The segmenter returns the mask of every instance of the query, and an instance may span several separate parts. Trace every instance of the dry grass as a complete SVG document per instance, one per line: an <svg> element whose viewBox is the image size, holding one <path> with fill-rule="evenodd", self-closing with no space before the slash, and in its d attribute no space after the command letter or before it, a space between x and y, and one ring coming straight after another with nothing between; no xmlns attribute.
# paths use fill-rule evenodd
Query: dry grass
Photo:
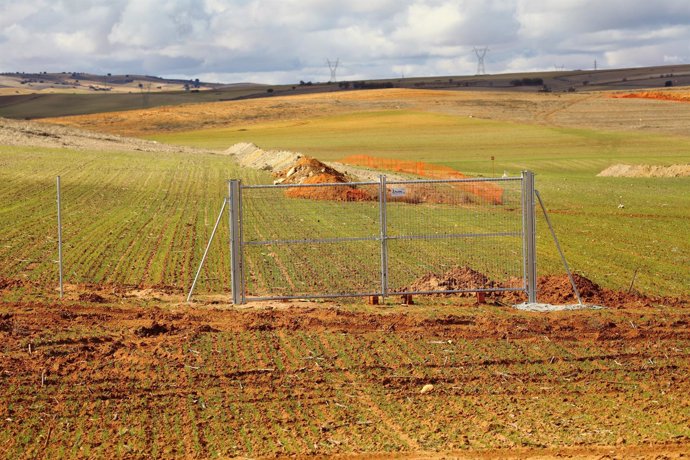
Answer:
<svg viewBox="0 0 690 460"><path fill-rule="evenodd" d="M676 104L658 100L613 98L607 93L549 93L545 94L502 92L471 92L401 89L341 92L198 104L49 119L45 121L129 136L145 136L169 132L179 132L233 126L250 126L261 123L292 121L302 123L317 117L339 114L385 110L411 110L514 122L543 124L561 127L595 128L599 130L650 132L683 135L690 135L690 105Z"/></svg>

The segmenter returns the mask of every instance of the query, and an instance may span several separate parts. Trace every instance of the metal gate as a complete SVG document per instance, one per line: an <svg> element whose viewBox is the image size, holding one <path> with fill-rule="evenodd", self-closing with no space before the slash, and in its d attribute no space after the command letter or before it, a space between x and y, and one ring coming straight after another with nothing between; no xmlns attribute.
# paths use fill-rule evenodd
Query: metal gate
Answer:
<svg viewBox="0 0 690 460"><path fill-rule="evenodd" d="M536 301L536 259L533 173L525 170L520 177L440 180L389 181L383 176L376 182L321 184L243 185L239 180L229 180L230 226L230 243L233 304L264 300L410 294L506 291L526 291L530 302Z"/></svg>

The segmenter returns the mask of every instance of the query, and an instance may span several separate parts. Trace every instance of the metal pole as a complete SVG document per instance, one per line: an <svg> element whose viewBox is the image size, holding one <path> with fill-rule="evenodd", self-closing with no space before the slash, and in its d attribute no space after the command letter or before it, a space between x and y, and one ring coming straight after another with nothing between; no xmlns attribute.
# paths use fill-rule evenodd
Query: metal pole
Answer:
<svg viewBox="0 0 690 460"><path fill-rule="evenodd" d="M537 303L537 293L536 280L537 276L536 263L536 230L535 207L534 198L535 194L534 185L534 174L530 171L522 171L522 177L523 181L522 186L523 223L524 255L526 286L528 298L528 303Z"/></svg>
<svg viewBox="0 0 690 460"><path fill-rule="evenodd" d="M206 258L220 222L227 203L227 198L223 199L223 204L219 213L210 237L197 271L189 292L187 298L187 302L190 302L196 284L203 266L205 262Z"/></svg>
<svg viewBox="0 0 690 460"><path fill-rule="evenodd" d="M231 266L232 300L233 304L244 304L245 302L242 266L242 252L241 207L241 194L240 181L235 179L229 181L228 185L229 189L229 217L230 239Z"/></svg>
<svg viewBox="0 0 690 460"><path fill-rule="evenodd" d="M580 294L573 277L566 259L560 245L548 215L541 197L538 191L539 190L535 190L535 194L538 200L544 216L551 233L560 256L565 268L568 276L577 298L579 305L582 305Z"/></svg>
<svg viewBox="0 0 690 460"><path fill-rule="evenodd" d="M58 237L58 252L59 274L59 286L60 292L59 296L61 300L64 294L63 283L63 267L62 244L62 232L61 209L61 185L60 176L57 176L57 182L56 180L57 190L57 215Z"/></svg>
<svg viewBox="0 0 690 460"><path fill-rule="evenodd" d="M381 290L382 296L386 297L388 290L388 272L387 223L387 200L386 175L380 175L379 192L380 228L381 252Z"/></svg>

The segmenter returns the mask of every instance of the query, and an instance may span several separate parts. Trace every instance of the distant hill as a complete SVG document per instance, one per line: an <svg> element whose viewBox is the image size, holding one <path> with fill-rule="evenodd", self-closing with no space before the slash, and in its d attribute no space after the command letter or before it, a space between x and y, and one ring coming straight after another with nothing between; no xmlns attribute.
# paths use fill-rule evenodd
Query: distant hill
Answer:
<svg viewBox="0 0 690 460"><path fill-rule="evenodd" d="M120 111L171 105L314 93L389 88L435 89L465 91L484 90L532 92L564 92L618 90L631 90L677 86L690 86L690 65L620 69L556 71L543 72L466 76L422 77L333 82L302 82L292 85L265 85L249 83L224 84L136 75L96 75L81 73L0 73L0 117L28 119Z"/></svg>

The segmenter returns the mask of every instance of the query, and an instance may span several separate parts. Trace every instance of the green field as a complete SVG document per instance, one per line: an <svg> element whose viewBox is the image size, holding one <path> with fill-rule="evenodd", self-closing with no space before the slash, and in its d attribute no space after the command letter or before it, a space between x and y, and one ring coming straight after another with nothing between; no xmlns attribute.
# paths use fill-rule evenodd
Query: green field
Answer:
<svg viewBox="0 0 690 460"><path fill-rule="evenodd" d="M690 139L652 134L638 134L559 128L463 118L422 112L389 111L363 113L314 119L298 123L292 122L271 123L157 136L156 140L210 148L224 148L240 141L252 141L264 148L292 149L312 155L322 160L337 160L354 153L447 165L468 174L488 176L504 174L518 175L521 170L528 169L537 173L537 185L546 203L569 260L575 270L603 286L621 289L629 287L634 271L639 271L634 285L645 292L670 295L686 294L690 285L690 241L687 236L690 229L690 181L686 178L606 178L595 176L608 166L617 163L670 165L690 162ZM561 272L562 268L544 222L539 214L539 241L540 273Z"/></svg>
<svg viewBox="0 0 690 460"><path fill-rule="evenodd" d="M646 134L610 133L510 123L421 112L379 111L161 135L160 142L224 149L238 141L252 141L263 147L298 150L329 161L357 153L446 165L472 175L518 175L524 168L533 170L572 269L604 287L627 291L636 271L635 289L648 294L685 297L686 301L626 299L613 293L610 308L538 313L482 303L472 298L415 296L415 306L399 305L393 296L376 306L361 302L267 302L235 307L228 304L230 280L227 218L223 222L197 288L201 302L182 304L227 191L227 179L240 178L246 185L271 183L269 172L239 168L226 154L80 150L0 146L0 458L189 458L343 456L355 458L512 458L555 457L680 458L687 452L690 436L688 287L690 283L690 179L598 178L595 174L614 163L690 164L690 139ZM377 202L366 200L350 203L288 198L282 191L253 189L245 197L245 241L354 238L347 243L247 245L248 290L254 295L348 289L376 290L380 242L362 239L379 232ZM521 274L519 240L390 240L392 285L400 286L425 273L465 263L494 278ZM492 206L456 188L456 204L390 202L388 224L393 235L514 231L520 222L517 189ZM61 176L66 298L57 302L56 178ZM540 212L538 216L538 274L564 273Z"/></svg>
<svg viewBox="0 0 690 460"><path fill-rule="evenodd" d="M635 288L650 294L686 295L690 284L690 241L687 237L690 214L690 181L686 178L654 179L596 178L596 173L614 163L690 163L690 140L656 135L613 133L524 125L419 112L387 111L318 118L303 122L270 123L159 136L158 141L220 149L241 141L252 141L265 148L295 149L325 160L335 160L354 153L442 164L473 175L517 175L526 168L537 174L537 188L541 191L573 270L608 288L627 289L636 270ZM226 178L241 178L247 183L270 182L269 174L239 169L226 155L98 152L0 147L0 258L3 277L33 280L46 285L56 281L55 176L62 175L66 282L175 287L180 290L188 288L226 191ZM313 216L323 215L323 228L333 229L327 237L347 237L359 232L350 225L362 213L355 208L337 217L332 203L282 199L278 207L299 207ZM229 286L227 232L223 225L199 288L217 292ZM540 274L564 272L548 231L539 214L538 245ZM420 252L420 269L439 270L451 264L444 259L449 249L438 246ZM292 265L295 257L278 257L268 279L285 279L285 264ZM320 274L317 264L307 275L297 266L286 268L293 278L308 276L313 282ZM361 247L358 259L376 264L376 248ZM265 218L257 224L261 233L282 223ZM267 256L259 250L248 262L258 267ZM314 234L307 225L294 231ZM425 262L439 256L439 266ZM342 274L330 274L329 279L345 279ZM407 274L406 281L421 271Z"/></svg>

